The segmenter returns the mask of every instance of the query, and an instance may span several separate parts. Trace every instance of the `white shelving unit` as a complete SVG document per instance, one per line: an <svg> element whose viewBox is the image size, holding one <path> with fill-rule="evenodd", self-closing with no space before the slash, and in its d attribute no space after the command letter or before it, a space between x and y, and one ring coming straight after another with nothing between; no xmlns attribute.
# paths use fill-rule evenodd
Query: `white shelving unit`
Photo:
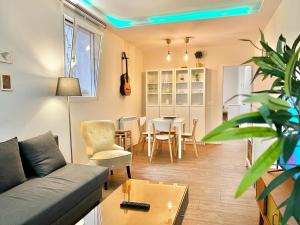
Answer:
<svg viewBox="0 0 300 225"><path fill-rule="evenodd" d="M175 116L185 118L185 126L186 132L192 131L192 122L194 118L198 118L198 125L196 131L196 136L199 141L205 134L205 90L206 68L202 67L200 68L186 68L174 69L154 70L146 71L146 114L148 118L167 116Z"/></svg>
<svg viewBox="0 0 300 225"><path fill-rule="evenodd" d="M147 116L150 118L154 118L159 117L159 92L160 94L159 87L159 72L158 70L155 70L151 71L147 71L146 76L146 103L147 107L146 112L147 110Z"/></svg>
<svg viewBox="0 0 300 225"><path fill-rule="evenodd" d="M174 70L172 69L167 69L165 70L161 70L160 73L160 116L166 116L173 115L174 113L174 94L173 96L174 88Z"/></svg>

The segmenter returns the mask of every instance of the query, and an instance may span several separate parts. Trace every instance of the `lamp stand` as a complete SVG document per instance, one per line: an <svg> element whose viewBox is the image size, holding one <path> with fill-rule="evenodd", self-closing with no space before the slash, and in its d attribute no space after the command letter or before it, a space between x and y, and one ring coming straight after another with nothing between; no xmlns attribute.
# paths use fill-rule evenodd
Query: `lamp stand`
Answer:
<svg viewBox="0 0 300 225"><path fill-rule="evenodd" d="M73 163L73 156L72 141L72 132L71 117L71 113L70 100L70 96L67 96L68 113L69 125L69 134L70 142L71 158L71 163Z"/></svg>

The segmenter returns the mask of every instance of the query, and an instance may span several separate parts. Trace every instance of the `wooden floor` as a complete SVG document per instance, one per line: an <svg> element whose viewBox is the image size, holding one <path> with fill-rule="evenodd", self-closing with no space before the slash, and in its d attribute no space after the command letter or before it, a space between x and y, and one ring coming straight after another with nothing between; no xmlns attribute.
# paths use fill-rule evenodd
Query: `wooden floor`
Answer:
<svg viewBox="0 0 300 225"><path fill-rule="evenodd" d="M253 187L243 196L239 199L234 199L233 195L242 177L246 170L245 165L245 151L243 150L244 144L240 143L228 143L221 145L207 145L199 147L199 158L196 159L190 145L183 154L182 160L176 160L171 164L167 148L163 148L156 156L151 165L148 161L146 154L146 147L144 152L138 145L133 153L132 177L138 179L146 179L189 184L189 204L185 216L183 224L188 225L254 225L258 224L258 210L255 200ZM106 197L126 179L126 174L125 170L117 170L110 178L109 190L104 192L104 197Z"/></svg>

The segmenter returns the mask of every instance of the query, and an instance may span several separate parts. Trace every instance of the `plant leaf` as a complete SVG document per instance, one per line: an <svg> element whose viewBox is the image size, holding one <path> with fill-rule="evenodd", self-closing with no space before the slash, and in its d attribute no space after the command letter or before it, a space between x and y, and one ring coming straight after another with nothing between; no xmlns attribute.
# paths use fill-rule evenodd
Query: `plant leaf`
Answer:
<svg viewBox="0 0 300 225"><path fill-rule="evenodd" d="M277 135L276 131L271 128L265 127L247 127L245 128L231 128L221 132L214 133L210 133L207 135L202 139L204 142L213 141L234 140L247 138L254 137L274 137Z"/></svg>
<svg viewBox="0 0 300 225"><path fill-rule="evenodd" d="M294 151L297 144L299 140L299 135L297 134L290 134L292 135L284 136L283 155L284 162L287 163Z"/></svg>
<svg viewBox="0 0 300 225"><path fill-rule="evenodd" d="M266 122L271 128L272 125L272 121L269 117L271 114L269 108L265 105L264 105L260 107L259 110L260 113Z"/></svg>
<svg viewBox="0 0 300 225"><path fill-rule="evenodd" d="M239 124L246 123L265 123L264 119L262 117L259 112L252 112L244 114L235 117L225 122L217 127L208 134L202 139L204 139L208 136L210 136L216 133L218 133L222 132L227 129L230 128L238 126Z"/></svg>
<svg viewBox="0 0 300 225"><path fill-rule="evenodd" d="M300 48L299 48L296 53L293 54L288 63L286 68L285 75L285 90L287 95L290 96L291 96L292 80L292 78L295 74L296 65L298 58L300 50Z"/></svg>
<svg viewBox="0 0 300 225"><path fill-rule="evenodd" d="M300 41L300 33L299 35L295 41L292 46L292 50L295 51L296 51L296 49Z"/></svg>
<svg viewBox="0 0 300 225"><path fill-rule="evenodd" d="M265 93L260 93L262 94L253 95L244 100L245 103L253 103L255 102L260 103L267 106L270 110L286 110L290 108L290 106L288 102L282 99L276 98L273 97Z"/></svg>
<svg viewBox="0 0 300 225"><path fill-rule="evenodd" d="M278 186L286 181L294 175L300 172L300 167L295 167L295 168L288 170L284 172L272 180L270 183L264 190L260 195L258 198L258 200L262 200L263 199L272 191Z"/></svg>
<svg viewBox="0 0 300 225"><path fill-rule="evenodd" d="M300 179L298 178L295 182L294 188L291 195L287 201L285 212L282 219L282 224L286 224L291 216L294 216L299 222L300 218L300 210L299 206L300 196Z"/></svg>
<svg viewBox="0 0 300 225"><path fill-rule="evenodd" d="M281 44L286 43L286 39L284 38L282 34L279 36L279 38L277 44L277 45L276 49L279 54L282 54L283 52L283 45Z"/></svg>
<svg viewBox="0 0 300 225"><path fill-rule="evenodd" d="M283 145L282 140L278 139L257 159L253 165L248 171L242 180L235 194L236 198L240 197L252 184L256 182L259 177L270 168L270 167L279 157L282 151L282 147Z"/></svg>

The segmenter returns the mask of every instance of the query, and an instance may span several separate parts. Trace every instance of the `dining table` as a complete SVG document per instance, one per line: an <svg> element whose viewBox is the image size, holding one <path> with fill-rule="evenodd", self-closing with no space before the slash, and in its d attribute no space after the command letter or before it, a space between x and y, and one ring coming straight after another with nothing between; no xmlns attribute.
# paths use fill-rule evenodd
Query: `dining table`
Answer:
<svg viewBox="0 0 300 225"><path fill-rule="evenodd" d="M154 120L172 120L172 126L177 128L178 142L178 159L181 159L182 157L182 147L181 143L182 139L181 135L182 135L183 126L184 122L184 118L176 117L177 118L167 117L159 117L161 118L148 119L147 123L148 139L148 157L152 156L151 155L151 132L153 125L152 125Z"/></svg>

